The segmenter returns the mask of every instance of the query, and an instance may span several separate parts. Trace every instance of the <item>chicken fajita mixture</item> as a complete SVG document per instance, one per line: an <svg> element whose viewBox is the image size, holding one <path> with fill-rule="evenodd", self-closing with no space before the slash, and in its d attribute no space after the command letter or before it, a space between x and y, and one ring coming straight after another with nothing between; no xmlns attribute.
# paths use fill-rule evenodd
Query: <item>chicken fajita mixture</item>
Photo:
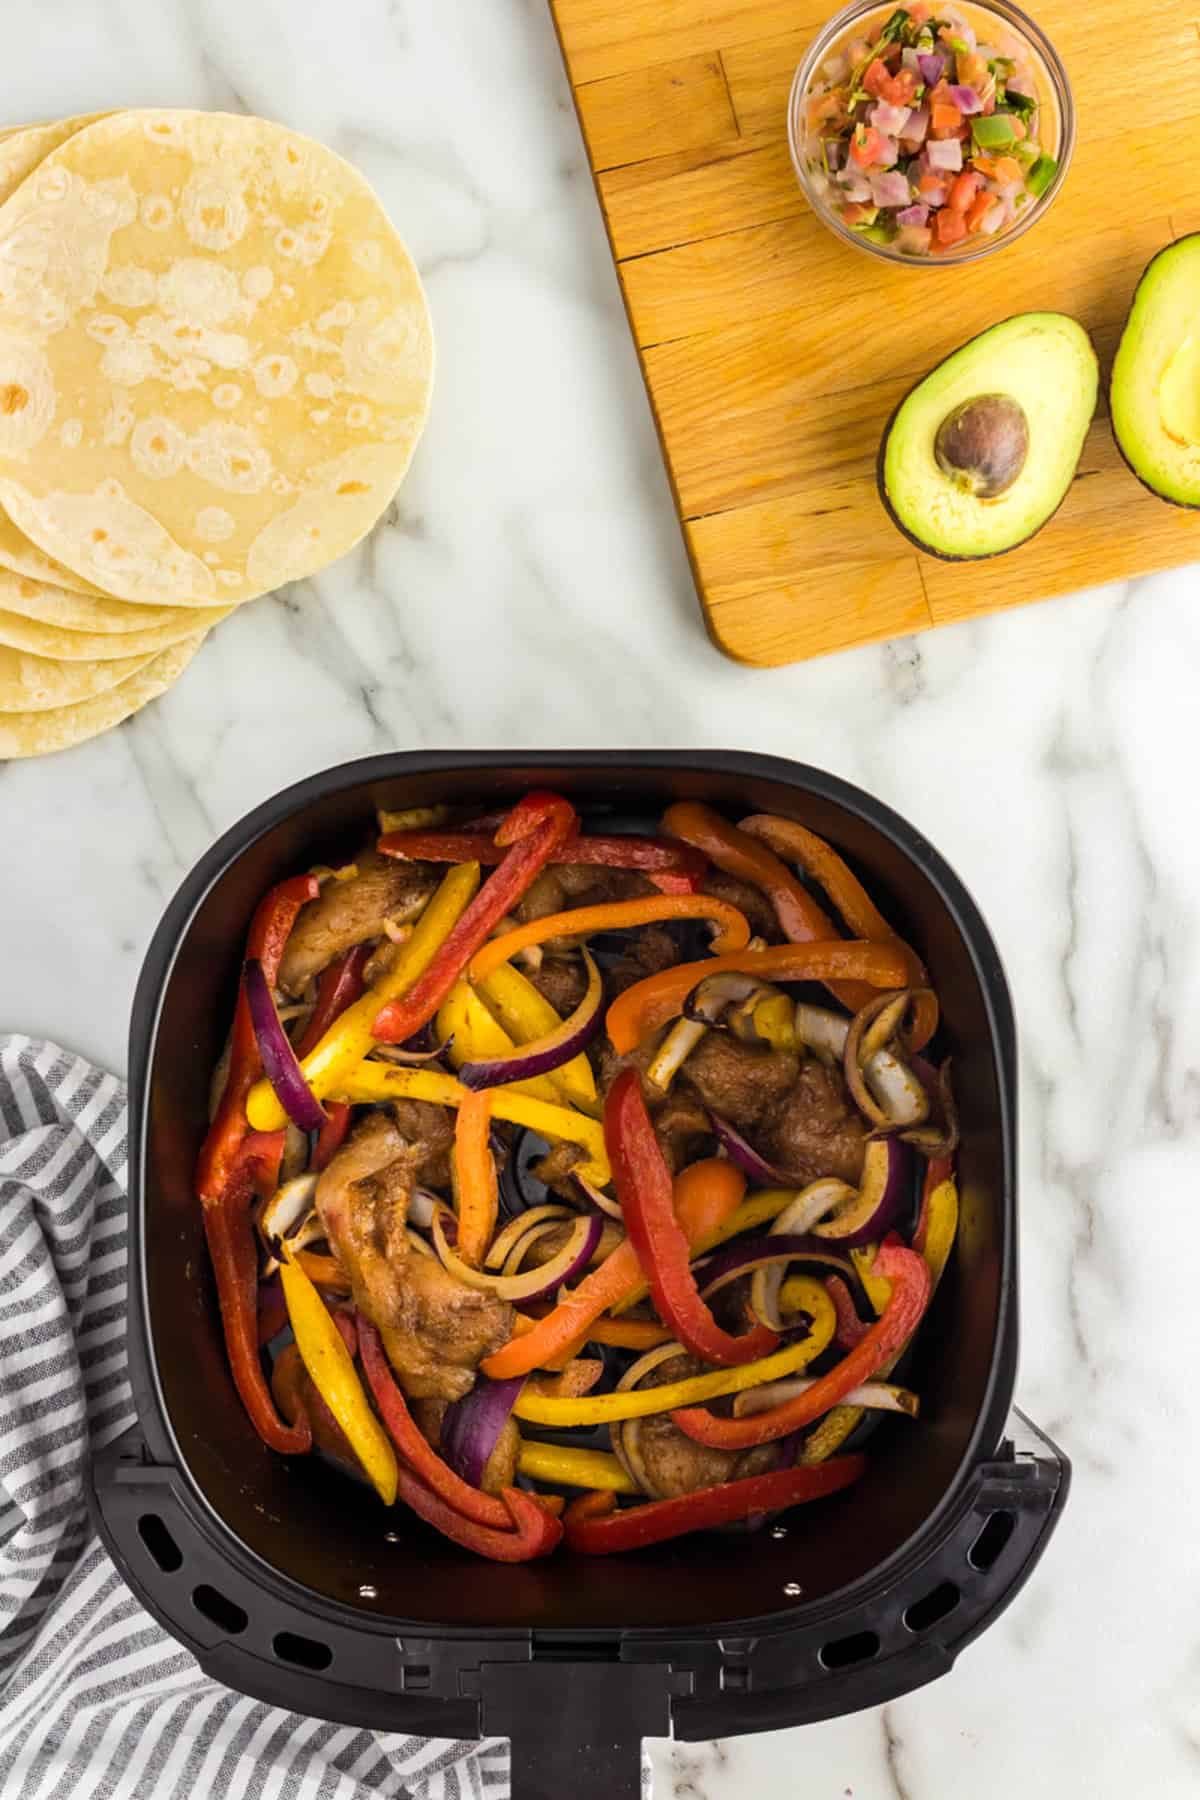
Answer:
<svg viewBox="0 0 1200 1800"><path fill-rule="evenodd" d="M217 1071L197 1182L234 1383L259 1437L283 1455L315 1452L466 1549L496 1560L630 1551L695 1531L757 1524L778 1511L832 1494L861 1477L870 1424L887 1411L916 1418L920 1402L899 1368L949 1258L957 1227L957 1125L948 1060L933 1059L940 1009L923 966L833 848L793 819L759 814L735 824L696 801L669 806L655 835L591 832L562 795L531 791L505 814L431 808L389 815L352 864L294 875L265 894L251 923L231 1033Z"/></svg>

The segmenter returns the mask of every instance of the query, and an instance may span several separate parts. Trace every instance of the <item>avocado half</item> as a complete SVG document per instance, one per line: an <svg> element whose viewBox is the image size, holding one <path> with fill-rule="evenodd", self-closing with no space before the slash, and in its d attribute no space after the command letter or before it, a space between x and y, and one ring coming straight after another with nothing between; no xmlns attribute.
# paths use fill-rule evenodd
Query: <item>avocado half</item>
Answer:
<svg viewBox="0 0 1200 1800"><path fill-rule="evenodd" d="M1114 361L1110 391L1111 422L1118 447L1133 473L1152 491L1172 503L1188 507L1200 506L1200 234L1191 234L1166 247L1149 262L1139 282Z"/></svg>
<svg viewBox="0 0 1200 1800"><path fill-rule="evenodd" d="M881 496L895 524L919 547L943 559L976 559L1002 554L1031 538L1058 509L1073 479L1097 399L1098 363L1088 334L1075 320L1055 312L1020 314L986 330L946 358L914 387L894 412L881 442L877 474Z"/></svg>

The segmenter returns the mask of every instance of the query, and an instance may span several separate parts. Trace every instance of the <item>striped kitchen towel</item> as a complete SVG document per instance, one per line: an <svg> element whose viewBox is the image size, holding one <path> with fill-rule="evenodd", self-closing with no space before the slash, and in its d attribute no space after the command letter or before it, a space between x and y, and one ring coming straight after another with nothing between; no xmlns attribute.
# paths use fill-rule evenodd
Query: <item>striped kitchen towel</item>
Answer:
<svg viewBox="0 0 1200 1800"><path fill-rule="evenodd" d="M414 1800L502 1800L508 1789L508 1745L405 1737L334 1725L250 1700L215 1683L139 1606L88 1527L82 1482L88 1447L107 1444L135 1420L126 1368L126 1098L122 1083L53 1045L17 1036L0 1038L0 1795L6 1800L359 1800L364 1796L411 1796Z"/></svg>

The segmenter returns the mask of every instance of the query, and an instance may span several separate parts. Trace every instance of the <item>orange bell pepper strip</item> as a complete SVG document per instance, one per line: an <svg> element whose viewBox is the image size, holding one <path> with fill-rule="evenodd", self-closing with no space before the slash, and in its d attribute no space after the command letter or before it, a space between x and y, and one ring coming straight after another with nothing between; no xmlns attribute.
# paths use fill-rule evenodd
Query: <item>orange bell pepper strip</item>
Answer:
<svg viewBox="0 0 1200 1800"><path fill-rule="evenodd" d="M720 927L713 943L718 952L736 952L750 941L750 927L742 912L727 902L703 895L664 895L573 909L535 919L491 940L472 958L467 975L474 984L483 980L500 965L510 960L518 951L552 938L584 936L606 931L677 920L710 919Z"/></svg>
<svg viewBox="0 0 1200 1800"><path fill-rule="evenodd" d="M620 1337L601 1337L601 1330L624 1332L637 1321L602 1320L601 1315L645 1286L642 1268L633 1244L626 1240L543 1318L526 1321L519 1314L514 1337L482 1362L483 1372L496 1380L527 1374L536 1368L552 1367L556 1360L569 1361L587 1341L622 1342ZM692 1165L675 1179L674 1194L680 1222L693 1244L721 1223L741 1204L746 1185L744 1176L728 1162L713 1158ZM669 1333L654 1342L668 1341Z"/></svg>
<svg viewBox="0 0 1200 1800"><path fill-rule="evenodd" d="M862 988L863 993L903 986L907 969L905 958L893 947L834 938L826 941L772 946L765 950L713 957L702 961L677 965L631 986L612 1003L606 1017L607 1034L617 1054L627 1054L667 1022L679 1016L691 990L708 976L731 970L760 976L765 982L820 981L848 992L847 982L871 984Z"/></svg>
<svg viewBox="0 0 1200 1800"><path fill-rule="evenodd" d="M841 1401L854 1387L871 1379L881 1366L903 1346L923 1317L933 1288L929 1269L922 1255L904 1246L895 1233L881 1243L872 1272L891 1281L892 1291L885 1311L835 1368L814 1382L809 1390L768 1411L738 1418L716 1416L703 1407L682 1408L671 1413L672 1421L693 1440L722 1450L741 1450L779 1439L810 1423Z"/></svg>
<svg viewBox="0 0 1200 1800"><path fill-rule="evenodd" d="M564 798L550 793L535 792L525 796L501 824L494 841L508 851L504 859L480 889L434 955L427 968L407 992L383 1005L375 1019L371 1033L379 1042L404 1042L433 1017L468 963L507 914L520 901L555 851L577 830L577 814Z"/></svg>
<svg viewBox="0 0 1200 1800"><path fill-rule="evenodd" d="M198 1158L195 1179L197 1195L205 1205L220 1204L249 1128L245 1108L246 1097L263 1072L244 984L240 980L231 1038L229 1067L221 1098ZM288 879L269 890L257 908L248 933L244 960L261 962L269 986L274 986L288 937L302 905L319 897L319 881L311 874Z"/></svg>
<svg viewBox="0 0 1200 1800"><path fill-rule="evenodd" d="M722 1329L701 1295L691 1265L688 1239L674 1211L671 1174L655 1134L636 1070L629 1068L619 1074L608 1092L604 1118L606 1143L628 1235L649 1283L657 1313L690 1352L710 1364L732 1367L764 1358L779 1344L778 1336L761 1323L739 1337Z"/></svg>
<svg viewBox="0 0 1200 1800"><path fill-rule="evenodd" d="M457 1254L473 1267L480 1267L494 1235L498 1213L498 1177L489 1141L493 1099L489 1089L468 1091L458 1107L455 1124L454 1165L458 1228Z"/></svg>
<svg viewBox="0 0 1200 1800"><path fill-rule="evenodd" d="M922 960L881 915L860 881L828 843L798 823L771 815L754 815L741 821L740 830L766 844L777 856L798 863L807 875L819 884L853 936L866 941L887 944L900 951L907 963L905 986L926 987L929 978ZM911 1048L917 1051L929 1042L938 1024L938 1005L932 994L919 996L914 1005L915 1016Z"/></svg>
<svg viewBox="0 0 1200 1800"><path fill-rule="evenodd" d="M791 870L763 844L735 827L714 810L696 802L679 802L668 809L663 818L663 829L703 852L720 869L762 890L773 903L781 930L792 943L836 939L838 934L833 923ZM830 990L851 1012L856 1012L872 998L871 990L852 980L846 983L829 982Z"/></svg>
<svg viewBox="0 0 1200 1800"><path fill-rule="evenodd" d="M370 944L361 944L348 951L329 964L320 977L315 1006L296 1048L297 1057L303 1057L316 1047L330 1027L352 1003L360 997L364 989L364 974L371 952Z"/></svg>
<svg viewBox="0 0 1200 1800"><path fill-rule="evenodd" d="M350 1279L334 1257L303 1249L294 1253L294 1260L317 1288L343 1294L349 1293L351 1286Z"/></svg>
<svg viewBox="0 0 1200 1800"><path fill-rule="evenodd" d="M311 1430L306 1418L289 1425L280 1417L266 1380L259 1352L258 1293L258 1248L251 1219L251 1203L256 1194L264 1198L276 1189L286 1133L247 1133L241 1139L234 1167L227 1171L220 1201L202 1203L202 1217L215 1278L229 1365L236 1389L253 1426L265 1444L283 1454L306 1453L312 1446Z"/></svg>
<svg viewBox="0 0 1200 1800"><path fill-rule="evenodd" d="M367 1380L384 1424L399 1455L412 1471L462 1517L499 1530L510 1530L513 1522L504 1502L464 1481L438 1454L411 1417L403 1393L394 1378L376 1329L361 1313L357 1317L359 1352Z"/></svg>
<svg viewBox="0 0 1200 1800"><path fill-rule="evenodd" d="M858 1480L866 1469L866 1456L852 1454L813 1467L779 1470L699 1489L678 1498L655 1500L617 1510L615 1492L587 1493L569 1505L564 1519L567 1547L585 1554L610 1554L636 1550L700 1530L710 1530L756 1514L778 1510L832 1494ZM827 1479L817 1482L805 1478L822 1473Z"/></svg>
<svg viewBox="0 0 1200 1800"><path fill-rule="evenodd" d="M347 1102L333 1101L325 1104L327 1117L317 1136L311 1159L311 1168L319 1172L324 1170L340 1148L348 1133L352 1114L351 1106Z"/></svg>

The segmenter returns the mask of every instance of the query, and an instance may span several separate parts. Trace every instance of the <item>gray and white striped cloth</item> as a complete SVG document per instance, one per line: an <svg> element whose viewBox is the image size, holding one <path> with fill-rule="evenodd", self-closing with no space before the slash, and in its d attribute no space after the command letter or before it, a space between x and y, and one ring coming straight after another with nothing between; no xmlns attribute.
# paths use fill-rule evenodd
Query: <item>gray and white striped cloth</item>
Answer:
<svg viewBox="0 0 1200 1800"><path fill-rule="evenodd" d="M412 1800L502 1800L508 1790L508 1751L504 1741L448 1742L343 1727L274 1708L217 1685L139 1606L88 1527L82 1478L88 1451L117 1437L134 1419L126 1362L126 1096L122 1083L50 1043L0 1036L0 1795L11 1800L362 1800L366 1796L412 1796Z"/></svg>

